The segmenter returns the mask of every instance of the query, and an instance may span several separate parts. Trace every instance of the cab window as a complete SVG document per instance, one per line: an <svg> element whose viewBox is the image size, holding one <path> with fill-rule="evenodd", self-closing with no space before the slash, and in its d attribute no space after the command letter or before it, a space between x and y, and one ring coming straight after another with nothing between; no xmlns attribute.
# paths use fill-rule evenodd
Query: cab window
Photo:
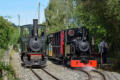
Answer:
<svg viewBox="0 0 120 80"><path fill-rule="evenodd" d="M29 28L23 28L23 34L22 32L23 36L23 37L27 38L29 35Z"/></svg>
<svg viewBox="0 0 120 80"><path fill-rule="evenodd" d="M38 28L38 36L40 37L44 36L44 30L42 28Z"/></svg>

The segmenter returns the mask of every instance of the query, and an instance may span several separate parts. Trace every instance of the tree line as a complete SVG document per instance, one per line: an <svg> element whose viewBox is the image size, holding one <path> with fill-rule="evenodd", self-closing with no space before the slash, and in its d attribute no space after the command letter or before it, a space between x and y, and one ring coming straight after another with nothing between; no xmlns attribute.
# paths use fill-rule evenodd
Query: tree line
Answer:
<svg viewBox="0 0 120 80"><path fill-rule="evenodd" d="M48 28L48 33L53 32L59 31L65 29L72 28L70 27L75 27L86 26L88 29L89 27L90 35L94 36L96 45L96 49L97 47L97 46L100 42L102 37L103 39L103 36L108 43L109 45L109 51L108 55L109 57L115 59L113 60L117 60L118 63L115 63L120 66L120 44L119 46L120 42L120 1L118 0L99 0L101 1L95 0L50 0L49 6L46 8L45 13L46 20L46 24Z"/></svg>
<svg viewBox="0 0 120 80"><path fill-rule="evenodd" d="M16 46L17 42L18 44L19 36L19 31L18 27L15 26L17 25L15 25L7 20L8 19L4 19L1 15L0 17L0 49L9 49L7 48L11 45Z"/></svg>

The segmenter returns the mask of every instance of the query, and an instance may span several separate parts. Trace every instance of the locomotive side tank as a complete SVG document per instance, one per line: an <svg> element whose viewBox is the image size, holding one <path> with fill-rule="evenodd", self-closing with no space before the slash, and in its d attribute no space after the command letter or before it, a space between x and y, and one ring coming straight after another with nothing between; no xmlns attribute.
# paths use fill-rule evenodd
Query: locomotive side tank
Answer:
<svg viewBox="0 0 120 80"><path fill-rule="evenodd" d="M31 25L27 25L21 26L21 39L20 37L21 41L21 59L24 65L27 66L45 66L46 62L46 46L45 48L46 40L46 26L44 25L38 25L38 20L36 19L33 20L33 25L29 24Z"/></svg>

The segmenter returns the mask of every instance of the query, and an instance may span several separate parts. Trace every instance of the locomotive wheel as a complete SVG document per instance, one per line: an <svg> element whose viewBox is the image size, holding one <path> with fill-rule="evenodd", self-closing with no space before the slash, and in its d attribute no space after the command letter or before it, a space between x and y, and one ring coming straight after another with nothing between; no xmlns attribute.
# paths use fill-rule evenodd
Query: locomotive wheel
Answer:
<svg viewBox="0 0 120 80"><path fill-rule="evenodd" d="M23 62L23 58L25 55L25 53L21 53L21 59Z"/></svg>
<svg viewBox="0 0 120 80"><path fill-rule="evenodd" d="M21 66L24 67L25 65L25 63L21 63Z"/></svg>
<svg viewBox="0 0 120 80"><path fill-rule="evenodd" d="M64 65L68 67L70 67L70 60L67 58L66 57L63 61L63 65Z"/></svg>
<svg viewBox="0 0 120 80"><path fill-rule="evenodd" d="M28 57L27 56L23 56L23 62L28 61Z"/></svg>
<svg viewBox="0 0 120 80"><path fill-rule="evenodd" d="M40 68L44 68L48 65L45 64L44 65L40 65Z"/></svg>
<svg viewBox="0 0 120 80"><path fill-rule="evenodd" d="M70 67L70 60L67 61L67 66Z"/></svg>

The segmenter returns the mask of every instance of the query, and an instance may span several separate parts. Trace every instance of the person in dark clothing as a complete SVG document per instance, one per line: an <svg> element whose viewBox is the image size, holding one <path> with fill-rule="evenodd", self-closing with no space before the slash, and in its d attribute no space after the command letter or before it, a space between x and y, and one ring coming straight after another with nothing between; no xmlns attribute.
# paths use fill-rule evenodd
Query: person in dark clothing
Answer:
<svg viewBox="0 0 120 80"><path fill-rule="evenodd" d="M99 45L99 53L103 54L102 55L102 60L103 64L106 63L107 63L107 55L108 45L106 41L103 39L105 38L103 38Z"/></svg>

